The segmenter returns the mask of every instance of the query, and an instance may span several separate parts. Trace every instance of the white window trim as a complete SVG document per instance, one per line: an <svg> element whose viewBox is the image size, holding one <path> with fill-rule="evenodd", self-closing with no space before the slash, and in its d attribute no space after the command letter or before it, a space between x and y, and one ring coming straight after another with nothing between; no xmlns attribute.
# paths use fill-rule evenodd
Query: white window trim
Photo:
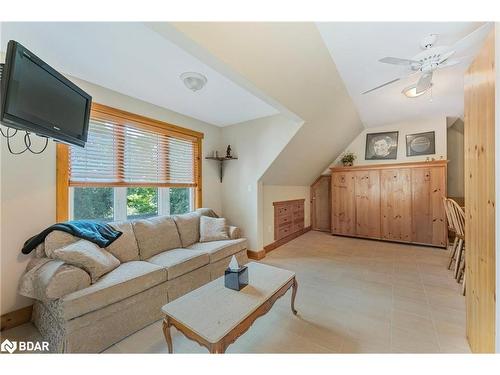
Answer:
<svg viewBox="0 0 500 375"><path fill-rule="evenodd" d="M115 187L113 190L113 221L124 221L128 220L127 215L127 187ZM165 216L170 215L170 188L158 188L158 216ZM74 220L74 206L73 202L74 198L74 189L72 186L69 190L69 208L70 220ZM195 193L195 188L190 188L189 201L189 211L194 211Z"/></svg>

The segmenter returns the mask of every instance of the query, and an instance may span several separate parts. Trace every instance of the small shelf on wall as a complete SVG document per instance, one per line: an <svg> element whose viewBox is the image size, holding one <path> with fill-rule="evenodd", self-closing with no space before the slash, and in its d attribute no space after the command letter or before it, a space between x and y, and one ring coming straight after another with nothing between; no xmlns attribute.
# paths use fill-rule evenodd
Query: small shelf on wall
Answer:
<svg viewBox="0 0 500 375"><path fill-rule="evenodd" d="M239 158L235 157L206 157L205 159L211 160L215 160L219 162L220 177L220 181L222 184L223 176L223 165L225 161L236 160Z"/></svg>

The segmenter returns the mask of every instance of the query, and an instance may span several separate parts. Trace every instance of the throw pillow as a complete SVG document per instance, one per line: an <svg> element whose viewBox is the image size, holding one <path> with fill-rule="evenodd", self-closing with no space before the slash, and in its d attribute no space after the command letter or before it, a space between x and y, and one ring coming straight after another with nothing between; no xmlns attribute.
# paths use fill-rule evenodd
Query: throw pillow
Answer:
<svg viewBox="0 0 500 375"><path fill-rule="evenodd" d="M208 242L212 241L225 240L229 239L228 230L225 218L215 218L204 216L200 216L200 242Z"/></svg>
<svg viewBox="0 0 500 375"><path fill-rule="evenodd" d="M59 249L53 250L53 258L61 260L67 263L81 268L88 272L91 278L92 283L95 283L100 277L116 268L120 265L120 261L110 253L91 242L83 239Z"/></svg>

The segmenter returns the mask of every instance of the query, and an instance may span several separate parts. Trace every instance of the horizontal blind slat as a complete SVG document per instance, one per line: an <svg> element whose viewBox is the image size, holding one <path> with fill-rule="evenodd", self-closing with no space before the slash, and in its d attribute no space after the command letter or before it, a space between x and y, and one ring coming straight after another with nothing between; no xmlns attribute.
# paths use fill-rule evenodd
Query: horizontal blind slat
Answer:
<svg viewBox="0 0 500 375"><path fill-rule="evenodd" d="M88 142L84 148L70 146L70 185L76 186L82 184L113 184L117 185L150 183L157 186L173 184L191 186L196 186L195 173L199 160L196 154L196 142L178 138L169 135L156 133L147 129L135 127L131 124L114 123L110 121L91 119L89 126Z"/></svg>

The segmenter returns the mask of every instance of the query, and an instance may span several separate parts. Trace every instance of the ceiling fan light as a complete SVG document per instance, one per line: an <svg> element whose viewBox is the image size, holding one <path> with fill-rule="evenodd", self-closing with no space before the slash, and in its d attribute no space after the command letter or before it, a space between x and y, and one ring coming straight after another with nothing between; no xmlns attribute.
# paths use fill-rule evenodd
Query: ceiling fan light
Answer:
<svg viewBox="0 0 500 375"><path fill-rule="evenodd" d="M432 86L432 83L429 87L429 88L419 93L417 93L417 87L416 83L405 88L402 92L406 97L411 98L415 98L420 96L426 93Z"/></svg>
<svg viewBox="0 0 500 375"><path fill-rule="evenodd" d="M201 90L206 84L207 82L207 78L203 75L199 73L193 72L185 72L180 75L180 78L183 82L185 86L189 89L194 92Z"/></svg>

